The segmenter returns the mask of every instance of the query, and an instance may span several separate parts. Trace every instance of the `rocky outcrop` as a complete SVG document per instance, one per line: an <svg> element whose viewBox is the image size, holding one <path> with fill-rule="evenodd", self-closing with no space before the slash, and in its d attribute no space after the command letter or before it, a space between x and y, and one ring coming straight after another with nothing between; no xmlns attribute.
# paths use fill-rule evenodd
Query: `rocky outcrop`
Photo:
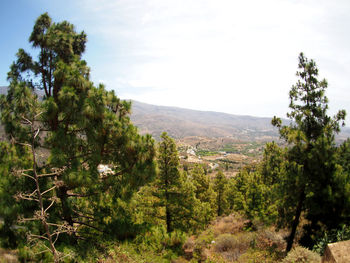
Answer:
<svg viewBox="0 0 350 263"><path fill-rule="evenodd" d="M322 263L349 263L350 261L350 240L346 240L348 241L344 241L328 244L325 250L324 255L322 259Z"/></svg>

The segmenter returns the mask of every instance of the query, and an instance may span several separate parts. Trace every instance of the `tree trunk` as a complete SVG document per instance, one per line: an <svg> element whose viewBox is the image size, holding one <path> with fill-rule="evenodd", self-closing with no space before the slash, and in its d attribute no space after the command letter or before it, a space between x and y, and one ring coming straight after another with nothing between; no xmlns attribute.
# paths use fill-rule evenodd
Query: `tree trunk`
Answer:
<svg viewBox="0 0 350 263"><path fill-rule="evenodd" d="M172 226L172 218L169 206L169 194L166 192L166 219L167 233L169 233L173 231Z"/></svg>
<svg viewBox="0 0 350 263"><path fill-rule="evenodd" d="M221 195L219 191L218 196L218 204L217 215L220 216L221 216L222 212L221 209L222 211L221 206Z"/></svg>
<svg viewBox="0 0 350 263"><path fill-rule="evenodd" d="M297 227L298 227L302 210L303 205L305 200L305 188L304 186L300 194L297 207L296 210L295 216L293 221L292 226L291 232L288 238L286 250L287 253L291 250L294 240L296 232Z"/></svg>
<svg viewBox="0 0 350 263"><path fill-rule="evenodd" d="M62 212L62 216L63 220L67 222L69 226L74 226L74 221L72 216L72 212L68 204L68 195L66 186L61 186L57 188L57 197L60 198L61 202ZM77 240L76 235L74 232L73 234L69 236L69 239L72 244L77 244Z"/></svg>

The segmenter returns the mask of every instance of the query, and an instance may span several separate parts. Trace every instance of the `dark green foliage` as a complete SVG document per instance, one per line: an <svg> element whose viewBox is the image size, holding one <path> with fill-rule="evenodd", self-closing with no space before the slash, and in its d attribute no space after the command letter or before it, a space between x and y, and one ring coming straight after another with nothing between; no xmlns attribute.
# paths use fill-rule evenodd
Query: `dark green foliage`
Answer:
<svg viewBox="0 0 350 263"><path fill-rule="evenodd" d="M214 189L216 193L216 199L217 215L220 216L227 212L228 212L228 203L227 199L228 189L228 181L224 174L220 170L216 175L215 179L214 180Z"/></svg>
<svg viewBox="0 0 350 263"><path fill-rule="evenodd" d="M314 245L313 250L322 255L323 255L325 249L327 245L327 244L341 241L350 240L350 227L344 224L341 228L335 229L322 233L322 234L323 235L316 239L316 244Z"/></svg>
<svg viewBox="0 0 350 263"><path fill-rule="evenodd" d="M207 175L206 175L205 171L201 165L195 165L191 172L190 171L190 176L192 180L192 182L195 188L195 197L200 201L202 206L206 206L207 208L204 225L208 224L215 214L216 202L215 204L216 195L209 176Z"/></svg>
<svg viewBox="0 0 350 263"><path fill-rule="evenodd" d="M178 168L179 164L179 159L175 143L165 132L161 136L162 141L159 145L159 155L158 159L159 169L159 176L157 182L157 191L156 195L160 200L162 204L165 208L165 215L166 227L168 234L174 230L174 225L176 222L175 217L177 216L176 212L181 204L179 201L180 193L179 189L181 185L180 172Z"/></svg>
<svg viewBox="0 0 350 263"><path fill-rule="evenodd" d="M169 234L164 226L159 226L157 227L152 227L150 230L143 234L138 236L135 240L135 244L137 244L138 249L140 253L151 250L157 253L160 253L165 250L171 250L178 254L182 254L182 246L186 239L186 234L179 230L175 230Z"/></svg>
<svg viewBox="0 0 350 263"><path fill-rule="evenodd" d="M264 183L262 175L257 171L251 171L243 169L240 173L233 178L231 185L232 185L229 194L234 197L229 197L230 202L232 202L234 210L243 212L250 220L257 219L261 220L265 223L271 223L275 221L277 216L277 210L275 201L269 185L267 185Z"/></svg>
<svg viewBox="0 0 350 263"><path fill-rule="evenodd" d="M7 96L1 96L0 100L1 120L4 125L7 136L11 142L10 146L1 145L2 149L7 150L3 147L11 147L13 155L3 156L0 164L1 174L1 194L6 203L1 203L0 217L6 218L6 227L16 224L16 217L29 211L30 204L13 203L10 196L17 191L34 191L30 184L14 177L11 167L24 170L30 161L23 143L28 143L31 135L27 126L23 125L23 117L36 105L40 112L35 124L40 128L40 134L35 142L35 146L41 157L36 164L39 173L50 173L54 169L60 168L60 173L46 176L42 180L43 185L56 185L55 194L58 199L57 203L52 209L50 216L53 222L63 220L66 224L77 227L77 232L73 236L61 235L59 241L76 244L78 240L87 240L91 237L96 238L101 235L119 236L118 232L128 224L128 217L120 217L120 200L127 202L139 188L154 178L155 172L155 151L153 139L149 136L140 136L128 117L131 104L121 100L112 92L106 91L103 85L95 87L89 79L89 69L86 62L80 58L85 50L86 38L85 32L77 33L73 25L67 22L53 23L47 13L43 14L36 21L30 39L33 48L38 49L38 56L35 60L30 54L21 49L17 54L17 59L11 67L8 77L10 84ZM114 173L99 174L96 167L100 164L108 164ZM14 233L7 233L6 244L14 246L18 240L12 241L11 235L17 235L17 229ZM36 94L41 89L45 95L39 98ZM32 231L32 226L26 225Z"/></svg>
<svg viewBox="0 0 350 263"><path fill-rule="evenodd" d="M262 162L256 167L245 167L233 178L229 182L229 192L228 199L231 209L242 212L251 220L257 219L267 224L275 223L277 219L278 202L280 197L279 188L285 172L285 164L284 150L279 147L273 142L267 144L264 150Z"/></svg>
<svg viewBox="0 0 350 263"><path fill-rule="evenodd" d="M345 111L339 111L337 115L332 118L326 115L328 107L328 100L324 94L327 87L326 80L318 81L318 70L314 61L310 61L301 53L299 57L299 62L297 75L299 79L289 92L291 112L286 115L292 120L289 126L282 126L280 119L274 117L272 124L278 127L281 137L290 145L286 154L287 163L285 176L281 182L280 186L282 197L280 204L280 224L291 227L291 232L288 240L287 251L291 249L294 240L296 229L299 224L301 213L305 212L306 218L310 220L304 241L310 245L312 233L320 231L322 227L329 227L340 222L344 219L342 214L344 207L335 208L338 191L338 183L341 176L341 170L336 162L336 149L334 141L334 134L340 130L339 123L345 119Z"/></svg>
<svg viewBox="0 0 350 263"><path fill-rule="evenodd" d="M153 194L159 198L160 206L165 208L165 218L167 232L169 233L176 229L188 230L190 225L190 219L193 214L194 205L193 200L195 199L194 192L194 186L189 181L186 174L181 174L179 170L179 159L176 146L174 140L169 137L165 132L161 136L162 140L159 145L159 154L158 158L159 174L156 180L156 192Z"/></svg>
<svg viewBox="0 0 350 263"><path fill-rule="evenodd" d="M192 171L190 176L185 172L179 172L179 159L175 143L165 132L161 135L162 140L159 144L159 154L158 158L159 172L155 182L148 188L143 188L147 191L150 190L155 199L150 198L147 194L144 196L147 201L142 203L150 203L157 210L147 209L147 204L145 206L148 220L152 220L149 215L153 214L155 218L159 218L165 222L167 231L169 233L175 230L179 230L191 232L195 232L208 224L214 215L213 202L215 198L215 194L211 187L209 179L204 173L203 169L198 166Z"/></svg>
<svg viewBox="0 0 350 263"><path fill-rule="evenodd" d="M19 191L24 189L31 190L34 186L32 181L28 178L12 175L12 171L17 167L25 167L29 168L31 159L29 153L25 150L19 153L14 146L6 142L0 142L0 196L0 212L3 220L3 224L1 227L1 246L11 248L16 248L19 242L23 241L25 234L21 229L15 229L14 225L17 221L18 214L25 214L27 215L36 208L35 204L23 201L17 201L13 198Z"/></svg>
<svg viewBox="0 0 350 263"><path fill-rule="evenodd" d="M280 147L274 142L265 144L262 162L259 170L262 176L263 183L271 187L278 185L280 183L286 172L286 158L285 154L286 150Z"/></svg>

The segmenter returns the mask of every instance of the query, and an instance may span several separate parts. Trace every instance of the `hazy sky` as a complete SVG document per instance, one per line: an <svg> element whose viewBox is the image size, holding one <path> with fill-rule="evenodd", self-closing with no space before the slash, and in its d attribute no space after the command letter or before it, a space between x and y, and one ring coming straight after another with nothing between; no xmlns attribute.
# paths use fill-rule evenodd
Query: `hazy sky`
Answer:
<svg viewBox="0 0 350 263"><path fill-rule="evenodd" d="M79 31L84 30L88 36L87 50L84 56L91 68L91 78L96 83L105 83L108 89L114 89L121 98L137 100L148 103L239 114L270 117L274 115L285 117L289 105L288 93L291 87L296 81L295 73L297 69L298 55L301 51L309 58L315 60L320 70L320 78L326 78L330 84L326 95L330 101L330 114L334 114L338 109L346 109L348 113L347 127L350 123L350 1L296 0L253 0L249 1L221 0L87 0L66 1L28 0L2 0L0 4L0 59L0 86L7 85L6 74L18 48L30 49L28 39L35 21L40 14L47 11L55 22L67 20L74 24Z"/></svg>

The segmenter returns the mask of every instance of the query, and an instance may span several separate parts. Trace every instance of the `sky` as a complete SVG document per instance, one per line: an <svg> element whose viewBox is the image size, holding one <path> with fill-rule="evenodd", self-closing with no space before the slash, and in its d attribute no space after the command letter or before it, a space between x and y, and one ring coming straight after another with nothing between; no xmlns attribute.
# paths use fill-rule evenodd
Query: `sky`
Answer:
<svg viewBox="0 0 350 263"><path fill-rule="evenodd" d="M34 51L27 41L36 19L41 14L47 11L55 22L66 20L74 24L77 31L85 31L88 36L87 48L84 57L91 69L91 79L96 85L103 82L108 90L115 90L118 97L159 105L174 106L192 109L265 117L279 116L285 118L289 103L288 92L297 79L295 75L297 68L299 52L303 52L307 58L314 59L319 69L320 79L326 78L329 84L326 94L329 100L330 115L334 115L341 108L348 112L347 127L350 123L350 1L346 0L248 0L244 1L228 0L72 0L0 0L0 86L7 86L6 76L10 65L14 60L17 49L22 48L28 51Z"/></svg>

